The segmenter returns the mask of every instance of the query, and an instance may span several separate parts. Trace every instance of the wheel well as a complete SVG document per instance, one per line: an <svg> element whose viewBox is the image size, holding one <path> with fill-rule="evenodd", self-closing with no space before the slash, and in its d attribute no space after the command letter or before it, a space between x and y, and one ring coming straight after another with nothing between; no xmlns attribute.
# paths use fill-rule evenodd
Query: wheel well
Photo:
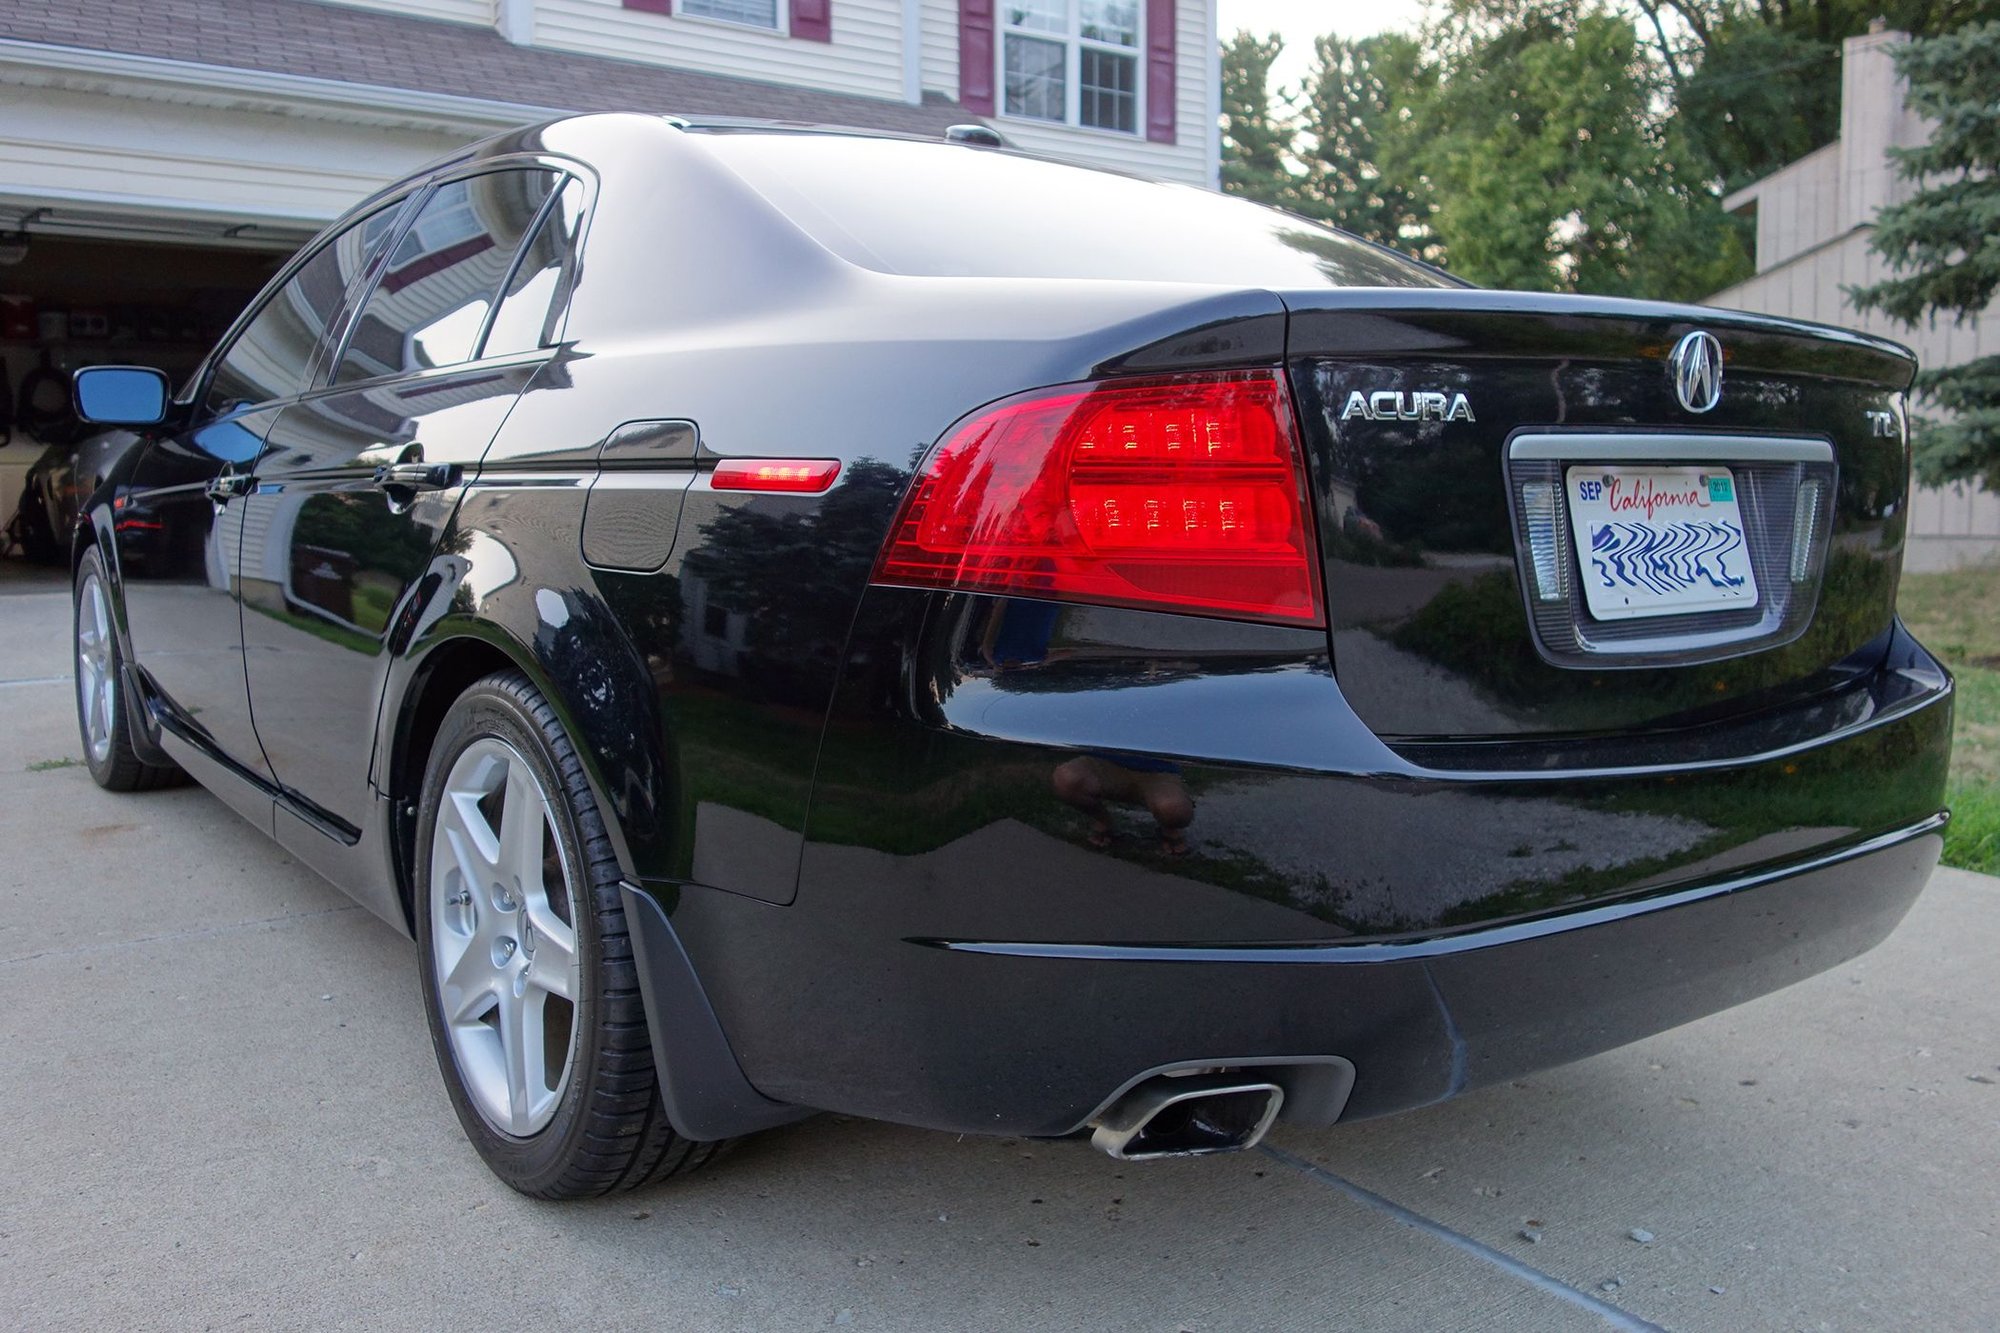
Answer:
<svg viewBox="0 0 2000 1333"><path fill-rule="evenodd" d="M449 708L472 684L493 672L518 669L518 664L500 649L480 639L460 638L438 646L425 659L418 678L406 694L395 736L393 758L387 777L392 802L398 887L406 926L414 933L414 910L417 801L434 743Z"/></svg>

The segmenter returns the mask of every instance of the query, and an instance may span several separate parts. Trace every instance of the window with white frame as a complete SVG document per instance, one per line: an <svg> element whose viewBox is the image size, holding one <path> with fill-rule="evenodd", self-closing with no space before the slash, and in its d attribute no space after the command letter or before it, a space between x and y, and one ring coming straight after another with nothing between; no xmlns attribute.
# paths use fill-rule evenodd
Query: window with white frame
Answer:
<svg viewBox="0 0 2000 1333"><path fill-rule="evenodd" d="M780 0L679 0L678 11L685 15L711 18L775 30L780 26Z"/></svg>
<svg viewBox="0 0 2000 1333"><path fill-rule="evenodd" d="M1139 130L1141 0L1002 0L1001 78L1004 91L1002 111L1006 115L1134 134Z"/></svg>

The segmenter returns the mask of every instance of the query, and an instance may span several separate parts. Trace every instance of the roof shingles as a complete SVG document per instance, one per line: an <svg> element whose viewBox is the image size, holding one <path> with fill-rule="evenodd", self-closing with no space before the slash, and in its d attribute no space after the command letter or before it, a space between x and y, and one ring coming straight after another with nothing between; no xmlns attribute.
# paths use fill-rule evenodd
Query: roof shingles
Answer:
<svg viewBox="0 0 2000 1333"><path fill-rule="evenodd" d="M786 120L935 135L951 124L975 119L948 98L927 92L921 105L514 45L491 29L301 0L153 0L136 6L125 0L47 0L0 6L0 38L519 103L579 112L631 111Z"/></svg>

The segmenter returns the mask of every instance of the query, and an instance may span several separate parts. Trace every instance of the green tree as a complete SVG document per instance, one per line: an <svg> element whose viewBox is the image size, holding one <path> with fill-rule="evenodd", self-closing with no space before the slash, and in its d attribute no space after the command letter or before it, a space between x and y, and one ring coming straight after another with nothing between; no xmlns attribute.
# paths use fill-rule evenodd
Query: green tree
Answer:
<svg viewBox="0 0 2000 1333"><path fill-rule="evenodd" d="M1747 184L1832 141L1839 127L1841 43L1866 31L1875 20L1922 38L2000 15L2000 0L1629 0L1648 53L1672 86L1672 101L1694 152L1714 171L1724 192ZM1449 14L1491 25L1517 24L1562 8L1565 0L1450 0Z"/></svg>
<svg viewBox="0 0 2000 1333"><path fill-rule="evenodd" d="M1677 113L1726 193L1749 184L1834 140L1839 129L1840 49L1812 34L1765 23L1752 15L1730 15L1718 21L1698 51L1689 55L1693 70L1676 88Z"/></svg>
<svg viewBox="0 0 2000 1333"><path fill-rule="evenodd" d="M1908 105L1936 125L1927 145L1891 151L1904 177L1917 186L1908 199L1885 208L1877 215L1871 247L1888 261L1896 277L1850 292L1858 307L1878 309L1906 325L1945 315L1962 324L1977 318L2000 292L2000 94L2000 21L1990 21L1949 34L1912 42L1898 53L1898 67L1909 83ZM1982 478L1989 487L2000 490L2000 355L1989 355L1961 365L1924 371L1917 388L1949 416L1921 423L1917 441L1917 468L1928 481Z"/></svg>
<svg viewBox="0 0 2000 1333"><path fill-rule="evenodd" d="M1707 165L1670 114L1672 102L1660 66L1647 58L1631 19L1592 3L1545 3L1524 7L1506 23L1466 13L1431 33L1439 64L1435 93L1411 109L1410 138L1436 204L1432 222L1454 272L1483 284L1539 290L1568 290L1677 299L1700 298L1749 272L1740 224L1723 213Z"/></svg>
<svg viewBox="0 0 2000 1333"><path fill-rule="evenodd" d="M1284 46L1276 33L1262 38L1241 30L1223 47L1221 104L1223 120L1221 176L1223 190L1268 204L1284 205L1292 202L1292 172L1290 166L1295 135L1270 83L1271 68Z"/></svg>
<svg viewBox="0 0 2000 1333"><path fill-rule="evenodd" d="M1410 131L1409 108L1435 96L1435 70L1424 62L1419 41L1400 34L1385 34L1351 41L1332 34L1315 39L1315 64L1303 90L1302 129L1311 142L1298 188L1300 211L1360 236L1435 261L1442 253L1429 223L1433 207Z"/></svg>

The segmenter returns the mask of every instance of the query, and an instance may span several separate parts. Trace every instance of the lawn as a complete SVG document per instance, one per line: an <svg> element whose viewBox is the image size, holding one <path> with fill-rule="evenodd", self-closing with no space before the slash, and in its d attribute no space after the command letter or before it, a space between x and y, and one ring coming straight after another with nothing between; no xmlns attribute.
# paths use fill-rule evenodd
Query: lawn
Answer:
<svg viewBox="0 0 2000 1333"><path fill-rule="evenodd" d="M1950 665L1958 681L1955 741L1949 799L1954 817L1946 836L1946 864L2000 874L2000 562L1948 573L1904 575L1898 609L1915 635Z"/></svg>

